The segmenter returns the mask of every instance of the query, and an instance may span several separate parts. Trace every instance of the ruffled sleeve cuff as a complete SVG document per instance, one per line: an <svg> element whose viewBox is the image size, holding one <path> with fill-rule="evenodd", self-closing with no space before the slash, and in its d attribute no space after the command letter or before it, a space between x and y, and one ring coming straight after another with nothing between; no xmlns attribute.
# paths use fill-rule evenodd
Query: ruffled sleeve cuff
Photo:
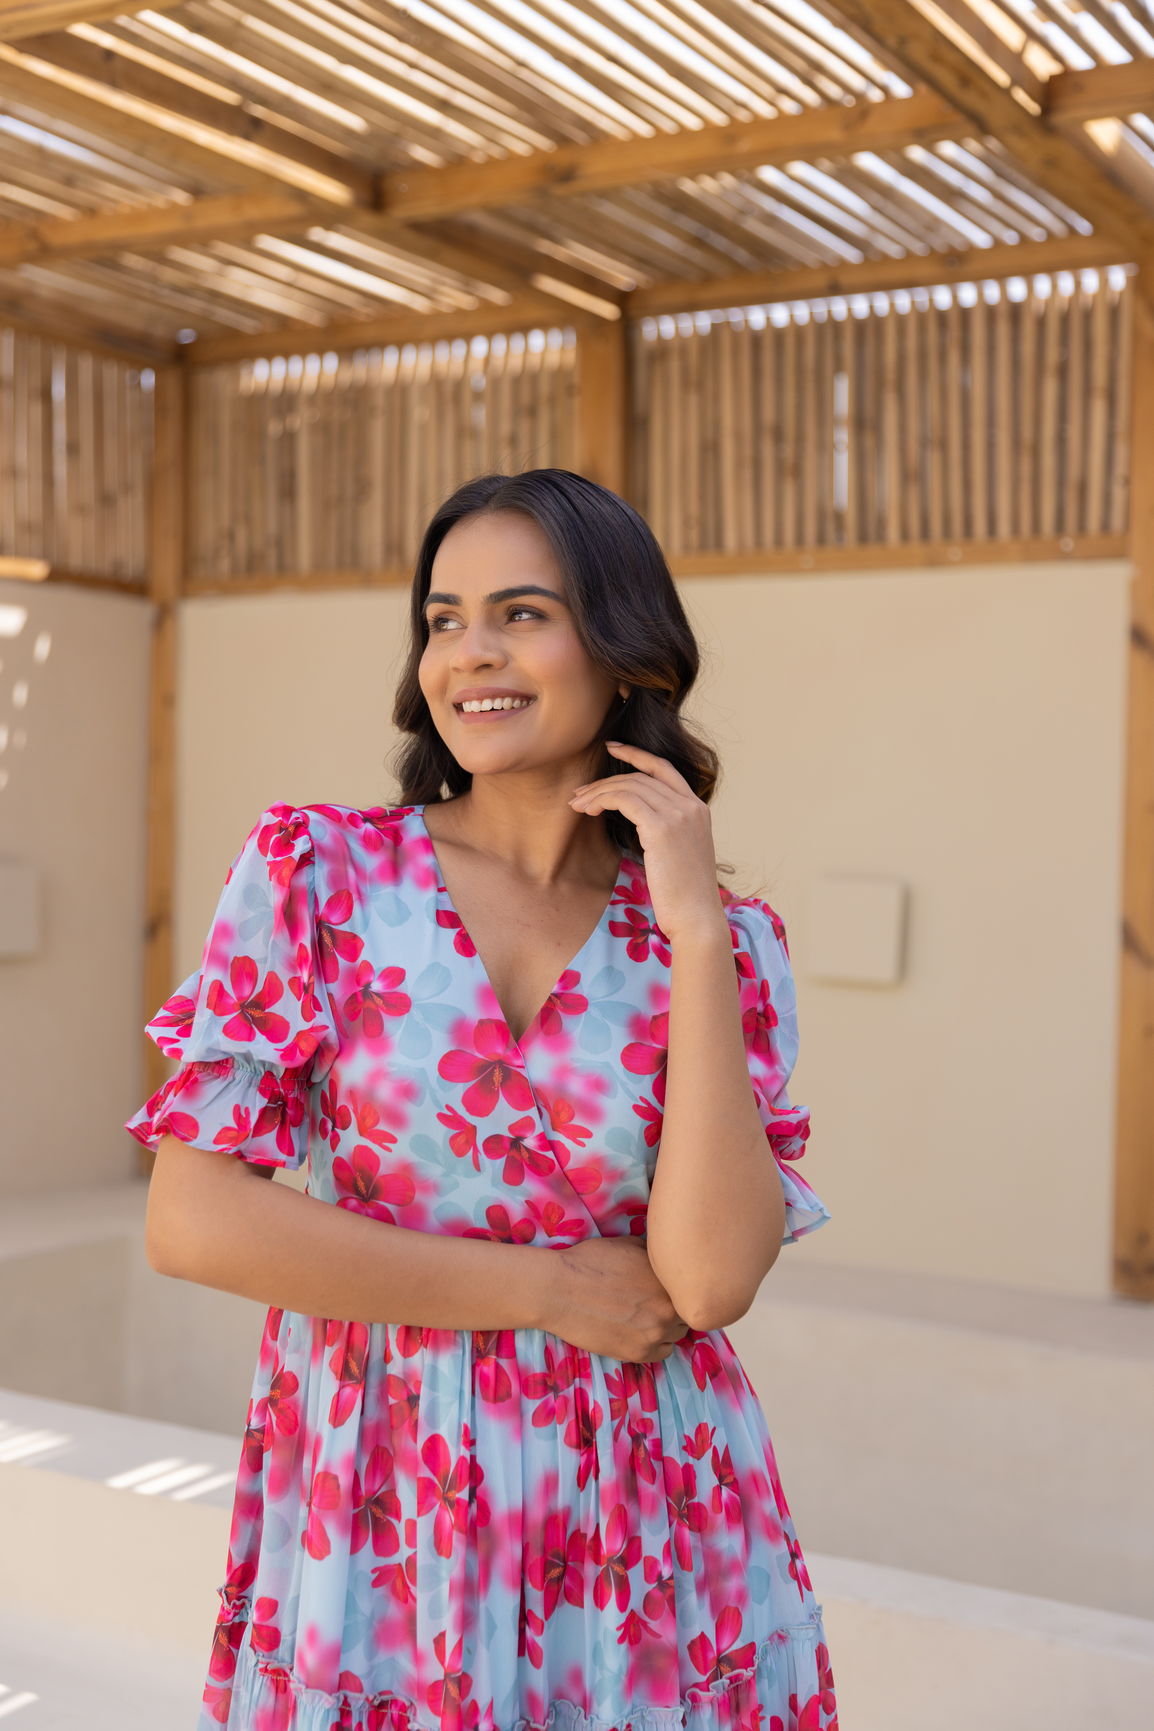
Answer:
<svg viewBox="0 0 1154 1731"><path fill-rule="evenodd" d="M279 1071L235 1057L182 1064L124 1126L143 1145L155 1150L162 1136L170 1133L185 1143L210 1150L219 1148L257 1164L296 1170L306 1161L309 1144L310 1087L304 1068Z"/></svg>

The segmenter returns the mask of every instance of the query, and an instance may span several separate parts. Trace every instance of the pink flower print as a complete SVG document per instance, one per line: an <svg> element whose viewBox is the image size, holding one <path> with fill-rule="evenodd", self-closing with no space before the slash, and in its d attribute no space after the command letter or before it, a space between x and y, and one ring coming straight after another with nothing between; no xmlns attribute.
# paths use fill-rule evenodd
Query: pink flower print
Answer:
<svg viewBox="0 0 1154 1731"><path fill-rule="evenodd" d="M476 1125L457 1111L455 1107L449 1105L436 1114L437 1121L450 1130L449 1147L454 1156L460 1159L469 1158L475 1172L480 1172L479 1142Z"/></svg>
<svg viewBox="0 0 1154 1731"><path fill-rule="evenodd" d="M585 1534L576 1526L569 1532L569 1511L557 1509L546 1517L543 1547L539 1553L530 1552L526 1565L526 1575L531 1585L544 1596L544 1616L546 1621L552 1616L561 1597L569 1604L582 1609L585 1602L585 1565L587 1545Z"/></svg>
<svg viewBox="0 0 1154 1731"><path fill-rule="evenodd" d="M253 1614L251 1639L253 1647L258 1651L266 1654L274 1652L281 1642L281 1632L275 1621L278 1610L278 1601L271 1597L261 1597L256 1600Z"/></svg>
<svg viewBox="0 0 1154 1731"><path fill-rule="evenodd" d="M395 1224L394 1208L407 1206L415 1199L416 1188L412 1177L406 1173L390 1171L382 1174L379 1156L367 1145L356 1145L350 1159L338 1157L332 1161L332 1173L335 1185L339 1192L337 1205Z"/></svg>
<svg viewBox="0 0 1154 1731"><path fill-rule="evenodd" d="M469 1731L480 1723L480 1711L478 1703L466 1700L472 1688L472 1676L462 1668L463 1637L459 1637L446 1658L447 1633L439 1630L433 1642L437 1658L444 1670L443 1678L431 1684L426 1692L426 1699L431 1710L439 1719L441 1731Z"/></svg>
<svg viewBox="0 0 1154 1731"><path fill-rule="evenodd" d="M633 1105L633 1111L644 1123L644 1140L648 1149L656 1146L662 1133L664 1118L664 1113L647 1098L644 1097Z"/></svg>
<svg viewBox="0 0 1154 1731"><path fill-rule="evenodd" d="M510 1122L508 1135L494 1134L486 1137L481 1145L488 1159L504 1161L502 1180L507 1186L519 1186L523 1182L526 1169L539 1176L546 1175L554 1170L556 1162L550 1150L548 1140L543 1131L534 1132L535 1119L530 1115Z"/></svg>
<svg viewBox="0 0 1154 1731"><path fill-rule="evenodd" d="M257 848L268 863L270 880L285 886L289 883L300 859L308 859L313 851L307 816L298 812L289 804L282 802L268 808L278 821L262 826L257 837ZM305 839L305 848L299 848L298 843L302 835Z"/></svg>
<svg viewBox="0 0 1154 1731"><path fill-rule="evenodd" d="M174 993L147 1025L157 1033L158 1048L167 1055L181 1056L179 1046L190 1036L196 1011L196 998ZM200 980L198 975L198 990Z"/></svg>
<svg viewBox="0 0 1154 1731"><path fill-rule="evenodd" d="M537 1095L540 1108L548 1123L549 1129L554 1135L563 1137L577 1146L584 1146L592 1136L591 1127L576 1122L576 1109L571 1099L561 1092L556 1093L544 1086L538 1084Z"/></svg>
<svg viewBox="0 0 1154 1731"><path fill-rule="evenodd" d="M514 1221L507 1208L502 1203L492 1203L485 1207L486 1227L465 1227L460 1236L479 1238L509 1243L530 1243L535 1235L535 1229L531 1220L520 1220Z"/></svg>
<svg viewBox="0 0 1154 1731"><path fill-rule="evenodd" d="M283 982L275 972L269 971L261 988L257 990L259 972L256 962L248 956L234 956L230 962L231 995L218 978L210 982L207 997L208 1008L216 1015L230 1017L222 1029L224 1038L239 1042L250 1042L259 1034L275 1047L286 1041L290 1029L288 1021L270 1008L281 999L284 991Z"/></svg>
<svg viewBox="0 0 1154 1731"><path fill-rule="evenodd" d="M639 1365L623 1362L606 1372L606 1385L610 1398L610 1415L616 1435L638 1405L647 1412L656 1411L657 1397L652 1365L646 1363Z"/></svg>
<svg viewBox="0 0 1154 1731"><path fill-rule="evenodd" d="M662 1458L660 1440L654 1421L644 1416L635 1416L629 1420L629 1460L637 1480L653 1486L656 1482L658 1466Z"/></svg>
<svg viewBox="0 0 1154 1731"><path fill-rule="evenodd" d="M646 1555L643 1560L643 1574L649 1586L642 1603L644 1612L654 1623L666 1616L675 1617L675 1590L670 1545L668 1540L663 1547L661 1559Z"/></svg>
<svg viewBox="0 0 1154 1731"><path fill-rule="evenodd" d="M666 966L670 966L672 957L668 939L659 926L648 918L641 907L626 907L623 920L609 922L609 931L614 936L628 939L625 950L633 962L643 962L651 953Z"/></svg>
<svg viewBox="0 0 1154 1731"><path fill-rule="evenodd" d="M508 1401L514 1392L514 1382L501 1360L508 1359L516 1363L517 1353L514 1331L510 1329L472 1331L473 1361L472 1373L474 1390L491 1406Z"/></svg>
<svg viewBox="0 0 1154 1731"><path fill-rule="evenodd" d="M729 1447L727 1444L721 1451L714 1447L712 1451L712 1464L715 1481L711 1499L713 1513L723 1516L728 1526L735 1530L741 1526L743 1518L740 1481L733 1465Z"/></svg>
<svg viewBox="0 0 1154 1731"><path fill-rule="evenodd" d="M574 1389L573 1412L565 1428L563 1440L567 1446L577 1451L579 1455L577 1483L579 1489L583 1489L591 1475L598 1479L600 1475L600 1466L596 1449L596 1434L602 1422L603 1410L599 1402L591 1401L588 1390L580 1385Z"/></svg>
<svg viewBox="0 0 1154 1731"><path fill-rule="evenodd" d="M618 1626L617 1640L619 1645L638 1646L642 1640L656 1638L658 1631L639 1616L636 1611L630 1610Z"/></svg>
<svg viewBox="0 0 1154 1731"><path fill-rule="evenodd" d="M381 1557L393 1556L400 1547L398 1524L401 1514L401 1503L395 1489L394 1456L387 1447L378 1444L371 1452L366 1464L363 1485L359 1473L353 1472L353 1508L351 1550L355 1553L362 1549L367 1540L371 1537L373 1555Z"/></svg>
<svg viewBox="0 0 1154 1731"><path fill-rule="evenodd" d="M584 1217L568 1216L559 1202L551 1201L541 1204L527 1197L526 1206L528 1213L536 1218L543 1233L550 1238L564 1238L568 1243L580 1238L587 1222Z"/></svg>
<svg viewBox="0 0 1154 1731"><path fill-rule="evenodd" d="M382 1126L380 1109L375 1102L354 1090L349 1090L359 1138L387 1152L396 1146L397 1135Z"/></svg>
<svg viewBox="0 0 1154 1731"><path fill-rule="evenodd" d="M502 1098L508 1107L519 1113L531 1111L534 1103L532 1090L526 1077L513 1060L515 1050L507 1025L502 1021L484 1018L477 1022L474 1033L475 1053L453 1048L443 1054L438 1063L437 1073L447 1081L468 1084L461 1098L461 1105L471 1116L486 1117L492 1113Z"/></svg>
<svg viewBox="0 0 1154 1731"><path fill-rule="evenodd" d="M603 1536L598 1525L589 1542L589 1558L596 1571L593 1586L593 1600L598 1608L605 1608L611 1596L615 1596L617 1609L625 1612L630 1600L629 1572L640 1560L643 1548L640 1536L629 1531L629 1517L624 1504L618 1502L612 1510Z"/></svg>
<svg viewBox="0 0 1154 1731"><path fill-rule="evenodd" d="M803 1706L799 1706L798 1697L791 1693L789 1697L789 1708L790 1714L789 1731L822 1731L821 1693L810 1696ZM836 1731L836 1718L831 1725L827 1722L824 1731Z"/></svg>
<svg viewBox="0 0 1154 1731"><path fill-rule="evenodd" d="M534 1427L545 1428L564 1421L568 1415L569 1397L566 1392L573 1384L578 1370L576 1354L567 1344L546 1336L543 1349L546 1368L542 1371L527 1371L522 1374L521 1391L523 1397L535 1403L530 1421Z"/></svg>
<svg viewBox="0 0 1154 1731"><path fill-rule="evenodd" d="M778 1023L778 1018L771 1000L768 983L763 979L758 982L757 1002L743 1011L742 1019L744 1040L748 1052L761 1058L765 1064L771 1066L775 1063L774 1047L770 1032Z"/></svg>
<svg viewBox="0 0 1154 1731"><path fill-rule="evenodd" d="M539 1641L536 1637L543 1633L546 1620L525 1603L523 1596L520 1611L518 1657L528 1657L530 1662L536 1669L540 1669L543 1663L543 1650Z"/></svg>
<svg viewBox="0 0 1154 1731"><path fill-rule="evenodd" d="M330 1403L329 1422L334 1428L342 1425L358 1407L362 1396L366 1369L369 1340L369 1327L362 1322L351 1321L343 1325L347 1331L343 1340L338 1343L329 1359L329 1367L339 1384Z"/></svg>
<svg viewBox="0 0 1154 1731"><path fill-rule="evenodd" d="M237 1653L244 1634L245 1625L243 1619L225 1623L217 1622L214 1629L208 1668L209 1676L223 1682L229 1681L234 1677L237 1663Z"/></svg>
<svg viewBox="0 0 1154 1731"><path fill-rule="evenodd" d="M267 1399L261 1399L255 1402L250 1401L245 1427L242 1438L242 1458L245 1470L253 1475L259 1475L263 1466L264 1456L273 1441L273 1427L269 1417Z"/></svg>
<svg viewBox="0 0 1154 1731"><path fill-rule="evenodd" d="M706 1686L723 1681L734 1672L753 1666L757 1645L753 1640L737 1646L742 1628L742 1614L737 1606L729 1605L722 1610L716 1624L717 1649L704 1632L693 1638L687 1645L688 1654Z"/></svg>
<svg viewBox="0 0 1154 1731"><path fill-rule="evenodd" d="M669 1515L673 1524L672 1535L677 1563L685 1570L692 1569L692 1551L689 1534L707 1531L709 1523L708 1512L704 1504L697 1500L696 1469L689 1463L681 1463L667 1454L663 1461L664 1481Z"/></svg>
<svg viewBox="0 0 1154 1731"><path fill-rule="evenodd" d="M789 1574L798 1587L799 1596L804 1600L806 1590L812 1590L812 1585L800 1546L795 1536L787 1530L784 1535L790 1559L788 1569Z"/></svg>
<svg viewBox="0 0 1154 1731"><path fill-rule="evenodd" d="M585 995L573 989L582 976L578 970L568 969L561 976L556 986L547 998L539 1013L539 1031L546 1037L553 1037L564 1032L563 1016L581 1016L589 1007L589 1000Z"/></svg>
<svg viewBox="0 0 1154 1731"><path fill-rule="evenodd" d="M353 963L360 957L363 947L363 939L354 932L342 931L338 929L349 921L354 909L353 896L347 888L342 888L330 896L318 912L316 923L316 941L323 979L330 985L338 978L341 960Z"/></svg>
<svg viewBox="0 0 1154 1731"><path fill-rule="evenodd" d="M321 1002L315 991L315 974L312 951L306 943L300 943L297 947L295 961L297 972L290 977L288 984L290 991L300 1004L302 1019L307 1023L312 1022L320 1012Z"/></svg>
<svg viewBox="0 0 1154 1731"><path fill-rule="evenodd" d="M334 1151L340 1146L341 1132L352 1124L352 1114L350 1108L340 1103L337 1085L330 1077L329 1081L321 1086L319 1134L322 1139L327 1140Z"/></svg>
<svg viewBox="0 0 1154 1731"><path fill-rule="evenodd" d="M281 1435L290 1436L297 1434L300 1421L299 1383L297 1375L278 1364L271 1379L267 1401L269 1415L276 1431Z"/></svg>
<svg viewBox="0 0 1154 1731"><path fill-rule="evenodd" d="M701 1460L711 1448L716 1427L709 1425L707 1421L700 1421L696 1427L692 1436L687 1433L683 1434L682 1445L683 1452L693 1460Z"/></svg>
<svg viewBox="0 0 1154 1731"><path fill-rule="evenodd" d="M820 1705L823 1712L828 1715L836 1713L835 1686L828 1649L824 1642L819 1641L816 1646L816 1659L819 1679ZM825 1731L836 1731L836 1717L828 1721Z"/></svg>
<svg viewBox="0 0 1154 1731"><path fill-rule="evenodd" d="M386 967L375 977L372 962L365 960L358 965L355 975L356 989L345 1000L343 1010L349 1025L360 1021L366 1039L377 1040L384 1030L384 1016L399 1017L411 1010L411 998L407 993L396 989L405 976L406 969L396 966Z"/></svg>
<svg viewBox="0 0 1154 1731"><path fill-rule="evenodd" d="M647 1019L649 1040L631 1042L622 1049L621 1061L625 1069L634 1074L654 1077L651 1093L658 1104L664 1105L666 1089L666 1069L668 1058L668 1011L663 1011Z"/></svg>
<svg viewBox="0 0 1154 1731"><path fill-rule="evenodd" d="M306 1107L292 1079L282 1076L270 1069L265 1069L260 1075L257 1086L266 1103L259 1111L252 1129L253 1138L273 1136L278 1151L289 1160L295 1155L295 1141L292 1131L304 1121ZM233 1126L219 1130L214 1138L214 1144L226 1149L237 1148L249 1137L247 1108L233 1106Z"/></svg>
<svg viewBox="0 0 1154 1731"><path fill-rule="evenodd" d="M571 1164L572 1154L564 1145L558 1144L554 1149L557 1164L563 1172L569 1184L577 1195L597 1195L603 1192L607 1177L607 1163L602 1157L596 1157L579 1166Z"/></svg>
<svg viewBox="0 0 1154 1731"><path fill-rule="evenodd" d="M473 957L477 953L474 945L458 915L452 909L441 907L436 910L436 922L440 927L454 931L454 950L463 957ZM444 885L438 885L438 891L444 891Z"/></svg>
<svg viewBox="0 0 1154 1731"><path fill-rule="evenodd" d="M340 1505L340 1485L336 1474L322 1469L314 1474L308 1499L306 1527L301 1536L302 1545L314 1559L322 1559L331 1553L331 1541L322 1519L322 1513L337 1509Z"/></svg>
<svg viewBox="0 0 1154 1731"><path fill-rule="evenodd" d="M421 1449L421 1457L430 1471L430 1475L417 1475L417 1511L419 1515L434 1509L434 1548L439 1556L448 1557L452 1554L453 1535L466 1529L468 1514L466 1492L469 1480L468 1459L463 1455L453 1464L447 1440L440 1434L434 1433L427 1437Z"/></svg>
<svg viewBox="0 0 1154 1731"><path fill-rule="evenodd" d="M386 1391L388 1399L388 1412L390 1427L394 1434L401 1432L415 1441L417 1433L417 1420L421 1392L419 1383L411 1384L401 1377L391 1373L386 1380Z"/></svg>
<svg viewBox="0 0 1154 1731"><path fill-rule="evenodd" d="M707 1383L719 1375L721 1370L721 1362L715 1346L707 1333L691 1330L676 1345L675 1350L683 1350L688 1347L691 1368L698 1387L704 1389Z"/></svg>

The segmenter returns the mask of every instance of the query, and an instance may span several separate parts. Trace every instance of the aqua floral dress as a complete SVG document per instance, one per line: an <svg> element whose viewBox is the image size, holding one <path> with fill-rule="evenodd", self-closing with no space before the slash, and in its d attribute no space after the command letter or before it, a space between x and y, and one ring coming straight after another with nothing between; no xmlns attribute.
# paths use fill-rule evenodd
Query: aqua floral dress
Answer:
<svg viewBox="0 0 1154 1731"><path fill-rule="evenodd" d="M273 1307L267 1312L244 1430L228 1555L198 1731L771 1731L833 1731L837 1705L821 1617L784 1495L763 1410L724 1329L690 1330L665 1360L635 1364L592 1353L533 1327L465 1330L315 1317ZM275 804L263 812L230 867L198 969L154 1015L146 1031L180 1066L126 1125L149 1148L165 1135L265 1165L306 1169L309 1195L411 1231L560 1247L594 1235L642 1235L662 1131L672 944L655 922L642 863L624 853L609 904L518 1042L513 1040L475 947L448 899L421 805L366 809ZM794 989L783 923L766 902L719 889L731 932L752 1088L785 1196L787 1244L830 1218L797 1168L809 1132L808 1113L785 1090L798 1048Z"/></svg>

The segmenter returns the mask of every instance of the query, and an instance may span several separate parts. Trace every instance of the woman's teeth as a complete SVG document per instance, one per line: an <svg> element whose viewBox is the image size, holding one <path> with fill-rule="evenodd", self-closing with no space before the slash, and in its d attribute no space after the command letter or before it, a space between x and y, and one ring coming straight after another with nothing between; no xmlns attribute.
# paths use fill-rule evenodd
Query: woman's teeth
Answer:
<svg viewBox="0 0 1154 1731"><path fill-rule="evenodd" d="M468 701L457 706L463 713L479 713L494 710L520 709L527 707L535 699L518 700L505 698Z"/></svg>

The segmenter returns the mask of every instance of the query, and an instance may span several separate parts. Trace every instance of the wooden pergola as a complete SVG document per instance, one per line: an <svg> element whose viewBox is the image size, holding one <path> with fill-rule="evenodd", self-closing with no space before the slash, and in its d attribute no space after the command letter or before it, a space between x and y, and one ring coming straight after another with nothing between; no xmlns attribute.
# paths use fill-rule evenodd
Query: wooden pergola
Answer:
<svg viewBox="0 0 1154 1731"><path fill-rule="evenodd" d="M671 563L680 574L1128 554L1132 564L1114 1273L1118 1293L1154 1300L1154 502L1144 486L1154 452L1154 8L1134 0L582 0L197 0L151 9L67 0L0 1L0 326L154 375L148 540L138 561L63 558L36 543L41 477L8 458L9 505L0 504L0 571L127 589L155 602L146 1001L160 1002L171 981L172 725L177 601L186 593L333 582L407 582L401 555L355 568L191 568L189 472L210 378L224 398L245 372L287 356L355 356L564 326L575 343L572 465L661 513L663 493L637 462L649 419L677 399L639 359L639 332L667 323L690 336L700 315L1127 268L1124 312L1116 332L1104 300L1060 366L1058 306L1014 366L1039 390L1044 481L1029 523L990 499L982 440L1010 411L995 400L1010 314L994 329L982 310L942 348L944 477L968 438L969 498L906 521L896 459L881 484L876 522L847 507L835 537L800 485L795 531L770 537L751 502L758 478L728 479L750 345L731 352L757 320L723 330L716 529L683 539ZM886 334L859 364L877 391L877 427L855 409L866 452L901 440L901 397L921 363ZM14 376L0 379L0 451L29 435L37 393ZM1061 474L1090 497L1076 520L1060 497L1049 424L1086 397L1086 421L1063 447ZM830 336L825 366L850 374L848 338ZM949 431L965 373L969 433ZM1103 465L1112 440L1129 460L1113 462L1110 506ZM131 413L105 420L131 446ZM920 451L916 427L907 435L906 474Z"/></svg>

